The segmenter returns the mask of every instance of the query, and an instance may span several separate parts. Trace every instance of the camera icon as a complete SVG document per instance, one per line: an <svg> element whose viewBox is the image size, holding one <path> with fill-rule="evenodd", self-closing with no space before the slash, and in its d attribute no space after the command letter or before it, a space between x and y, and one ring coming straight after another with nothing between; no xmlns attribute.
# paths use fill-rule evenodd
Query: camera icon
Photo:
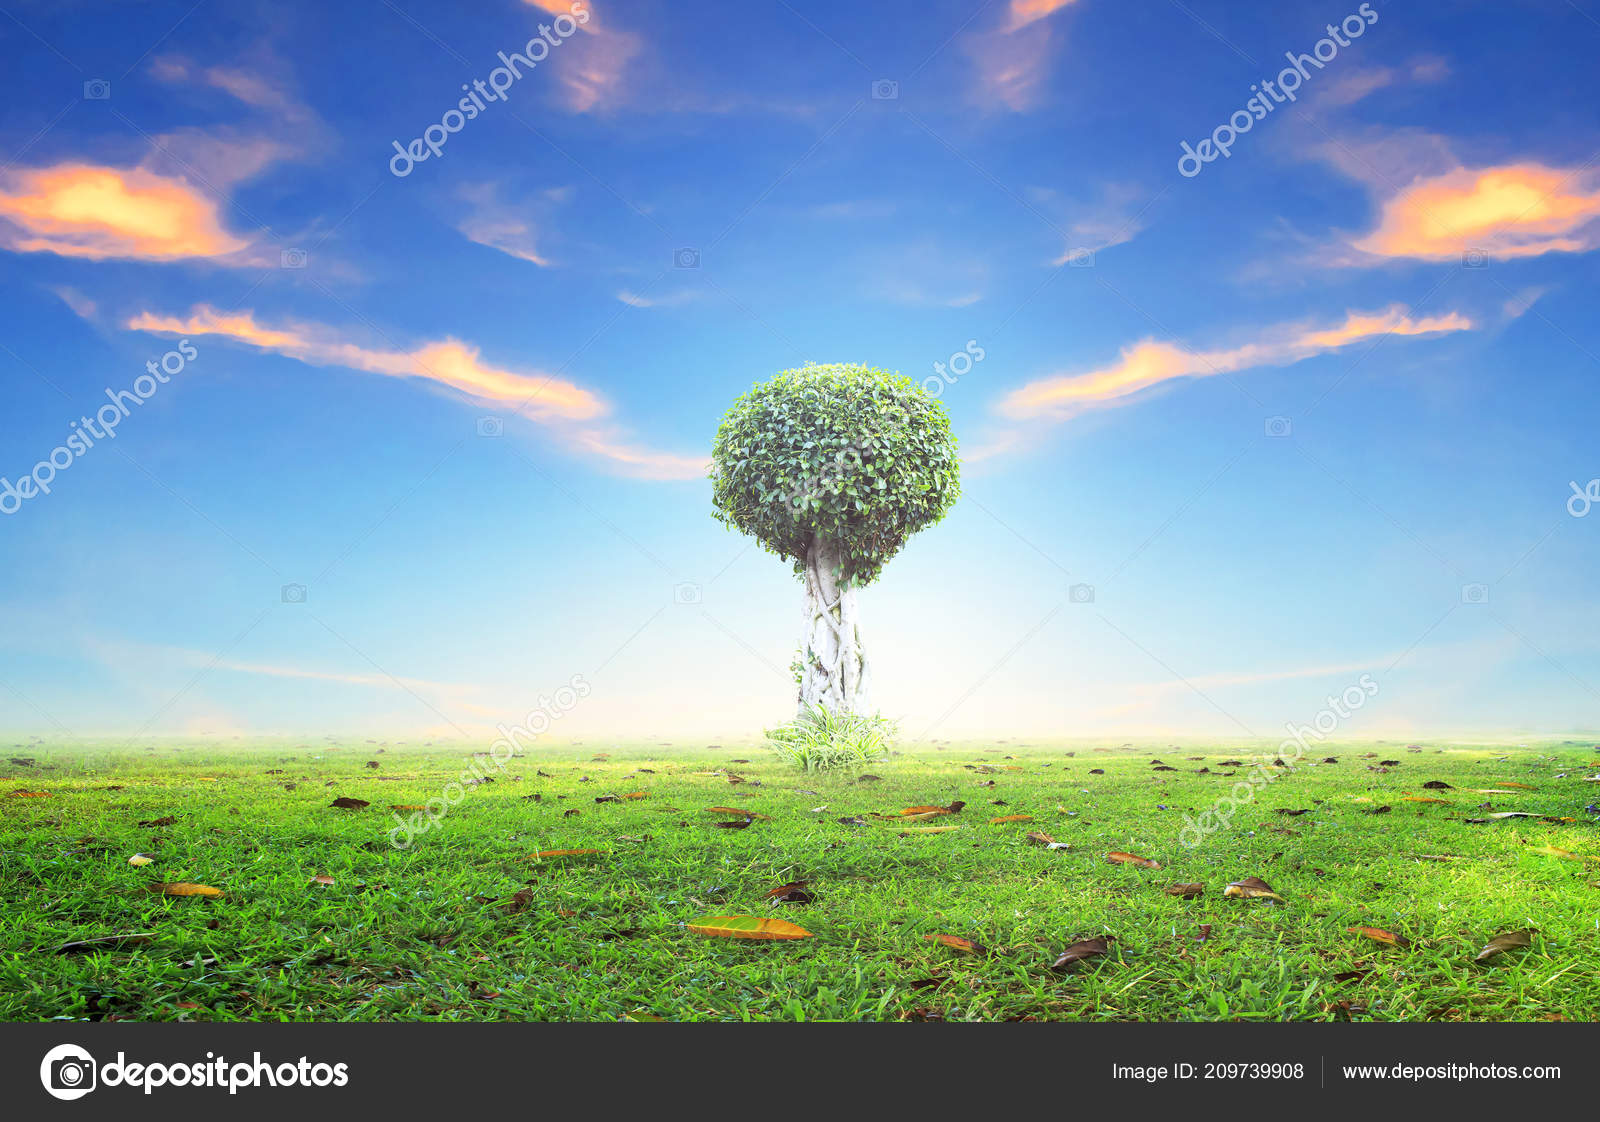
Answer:
<svg viewBox="0 0 1600 1122"><path fill-rule="evenodd" d="M90 79L84 82L83 91L84 100L108 100L111 95L111 83L104 79Z"/></svg>
<svg viewBox="0 0 1600 1122"><path fill-rule="evenodd" d="M297 269L306 267L308 257L306 249L291 248L280 251L280 264L282 268L291 269Z"/></svg>
<svg viewBox="0 0 1600 1122"><path fill-rule="evenodd" d="M286 604L304 604L307 599L307 587L297 583L292 583L281 586L281 601Z"/></svg>
<svg viewBox="0 0 1600 1122"><path fill-rule="evenodd" d="M701 603L702 599L701 585L693 582L681 582L674 586L673 595L674 604L683 605L696 605Z"/></svg>
<svg viewBox="0 0 1600 1122"><path fill-rule="evenodd" d="M1487 604L1489 600L1489 586L1479 583L1470 583L1462 585L1461 598L1463 604Z"/></svg>
<svg viewBox="0 0 1600 1122"><path fill-rule="evenodd" d="M1070 267L1081 268L1089 268L1095 266L1095 256L1094 251L1084 248L1077 248L1067 254L1065 263Z"/></svg>
<svg viewBox="0 0 1600 1122"><path fill-rule="evenodd" d="M1083 604L1095 602L1095 587L1085 583L1078 583L1069 587L1069 599L1071 603Z"/></svg>
<svg viewBox="0 0 1600 1122"><path fill-rule="evenodd" d="M80 1098L97 1088L97 1065L92 1055L77 1045L65 1044L49 1049L40 1066L40 1078L46 1092L55 1098L70 1101Z"/></svg>
<svg viewBox="0 0 1600 1122"><path fill-rule="evenodd" d="M1462 253L1462 267L1467 268L1487 268L1490 262L1490 256L1487 250L1477 248L1469 248Z"/></svg>
<svg viewBox="0 0 1600 1122"><path fill-rule="evenodd" d="M1278 438L1286 438L1292 435L1292 422L1290 418L1282 416L1273 416L1265 419L1264 426L1264 432L1267 437Z"/></svg>
<svg viewBox="0 0 1600 1122"><path fill-rule="evenodd" d="M504 423L500 417L480 417L475 425L478 437L502 437L504 430Z"/></svg>
<svg viewBox="0 0 1600 1122"><path fill-rule="evenodd" d="M684 269L696 269L700 267L701 261L700 250L692 248L680 248L674 252L673 263L675 268Z"/></svg>
<svg viewBox="0 0 1600 1122"><path fill-rule="evenodd" d="M898 81L886 79L880 79L873 82L871 86L871 97L875 100L898 100L900 88Z"/></svg>

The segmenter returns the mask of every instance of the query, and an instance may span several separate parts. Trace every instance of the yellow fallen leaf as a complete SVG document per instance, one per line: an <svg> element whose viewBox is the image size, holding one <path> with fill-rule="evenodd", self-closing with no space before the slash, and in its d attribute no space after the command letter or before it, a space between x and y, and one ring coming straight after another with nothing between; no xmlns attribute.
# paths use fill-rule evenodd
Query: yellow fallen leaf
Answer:
<svg viewBox="0 0 1600 1122"><path fill-rule="evenodd" d="M133 866L142 866L150 864L154 862L155 858L142 853L137 853L128 858L128 863Z"/></svg>
<svg viewBox="0 0 1600 1122"><path fill-rule="evenodd" d="M743 915L729 915L702 918L686 925L690 931L707 936L766 941L803 939L811 937L811 933L793 923L783 920Z"/></svg>
<svg viewBox="0 0 1600 1122"><path fill-rule="evenodd" d="M222 895L222 890L208 885L184 882L156 884L151 889L167 895L184 897L199 896L209 897Z"/></svg>

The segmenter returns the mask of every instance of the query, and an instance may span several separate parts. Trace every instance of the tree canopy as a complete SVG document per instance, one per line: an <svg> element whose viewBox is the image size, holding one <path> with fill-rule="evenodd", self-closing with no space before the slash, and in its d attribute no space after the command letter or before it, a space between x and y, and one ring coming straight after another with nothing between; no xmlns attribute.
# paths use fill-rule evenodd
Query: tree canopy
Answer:
<svg viewBox="0 0 1600 1122"><path fill-rule="evenodd" d="M939 521L959 496L959 461L947 411L909 377L858 364L809 364L760 383L736 400L719 427L713 449L714 514L719 520L755 537L762 546L803 570L808 551L818 538L831 544L839 553L840 579L857 586L871 583L912 534Z"/></svg>

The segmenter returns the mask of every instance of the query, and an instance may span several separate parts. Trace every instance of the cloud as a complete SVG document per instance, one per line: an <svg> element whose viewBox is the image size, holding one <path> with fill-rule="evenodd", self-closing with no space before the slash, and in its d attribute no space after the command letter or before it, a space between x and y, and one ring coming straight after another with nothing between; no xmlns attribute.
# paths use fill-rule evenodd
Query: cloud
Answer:
<svg viewBox="0 0 1600 1122"><path fill-rule="evenodd" d="M1014 112L1025 112L1036 104L1054 52L1050 28L1042 27L1022 33L1007 30L971 35L964 41L963 47L973 65L978 82L974 98L981 104L991 107L1002 106Z"/></svg>
<svg viewBox="0 0 1600 1122"><path fill-rule="evenodd" d="M1351 243L1356 250L1376 258L1404 258L1439 261L1459 259L1466 250L1476 249L1499 258L1520 258L1554 252L1586 252L1600 245L1594 223L1600 216L1600 185L1580 172L1570 172L1531 162L1474 169L1459 168L1439 175L1418 178L1383 201L1375 230Z"/></svg>
<svg viewBox="0 0 1600 1122"><path fill-rule="evenodd" d="M1037 104L1054 55L1055 43L1052 29L1040 22L1053 13L1072 4L1076 0L1011 0L1003 20L995 29L966 36L961 46L972 62L978 80L975 97L981 104L1004 107L1014 112L1025 112Z"/></svg>
<svg viewBox="0 0 1600 1122"><path fill-rule="evenodd" d="M1040 201L1057 209L1067 208L1073 216L1066 225L1070 237L1061 254L1049 263L1054 266L1061 266L1085 252L1095 253L1129 242L1145 229L1144 214L1146 206L1138 206L1144 194L1140 189L1123 184L1108 184L1102 190L1102 197L1098 202L1088 204L1076 203L1064 204L1053 189L1037 188L1032 192Z"/></svg>
<svg viewBox="0 0 1600 1122"><path fill-rule="evenodd" d="M456 230L473 242L542 267L553 267L555 263L539 247L538 227L532 212L549 210L570 198L570 190L554 189L541 192L539 198L524 206L511 206L501 201L501 189L495 183L468 185L458 193L470 204L470 211L457 223Z"/></svg>
<svg viewBox="0 0 1600 1122"><path fill-rule="evenodd" d="M78 317L87 321L93 321L99 312L98 304L73 287L62 285L49 289L68 306Z"/></svg>
<svg viewBox="0 0 1600 1122"><path fill-rule="evenodd" d="M1399 68L1385 67L1368 67L1345 72L1332 83L1319 89L1314 95L1322 104L1337 107L1353 104L1382 89L1405 84L1416 85L1436 83L1449 77L1451 71L1447 62L1435 56L1419 56Z"/></svg>
<svg viewBox="0 0 1600 1122"><path fill-rule="evenodd" d="M218 203L181 177L165 177L143 169L125 169L81 163L66 163L51 167L21 170L9 176L0 193L0 246L16 252L42 252L94 260L118 258L164 262L195 258L223 258L246 249L250 243L228 232L220 221Z"/></svg>
<svg viewBox="0 0 1600 1122"><path fill-rule="evenodd" d="M373 348L339 338L333 329L309 325L266 326L257 322L252 311L224 312L200 304L187 317L165 316L144 312L125 321L128 329L178 337L214 336L318 366L337 366L389 377L429 381L480 403L511 408L532 420L549 426L573 448L606 459L622 474L645 479L686 479L704 476L706 459L653 451L630 443L616 428L588 426L609 413L609 407L598 395L576 384L537 371L521 372L494 367L481 360L479 348L453 338L428 342L410 350Z"/></svg>
<svg viewBox="0 0 1600 1122"><path fill-rule="evenodd" d="M1011 0L1008 9L1008 30L1015 30L1044 18L1055 12L1076 2L1076 0Z"/></svg>
<svg viewBox="0 0 1600 1122"><path fill-rule="evenodd" d="M552 62L563 89L563 98L568 108L576 114L615 109L627 101L627 83L630 67L642 50L642 42L636 34L614 29L604 22L592 4L564 2L560 0L523 0L527 5L556 16L569 15L584 34L572 36L562 41L559 51L552 52Z"/></svg>
<svg viewBox="0 0 1600 1122"><path fill-rule="evenodd" d="M201 304L186 318L141 313L125 323L129 329L176 336L219 336L318 366L341 366L385 376L426 379L482 402L501 405L525 403L531 415L581 420L600 416L606 408L597 396L571 383L536 373L519 373L487 365L480 360L478 349L453 338L427 343L410 351L373 349L333 338L327 330L297 326L274 328L259 325L251 312L223 313Z"/></svg>
<svg viewBox="0 0 1600 1122"><path fill-rule="evenodd" d="M693 290L685 290L658 297L645 297L626 289L617 292L617 300L629 306L642 309L680 306L700 299L701 293Z"/></svg>
<svg viewBox="0 0 1600 1122"><path fill-rule="evenodd" d="M1085 373L1055 376L1035 381L1011 393L1000 403L999 412L1012 420L1062 420L1087 410L1127 404L1141 392L1177 378L1202 378L1257 367L1287 365L1360 342L1389 335L1416 336L1471 330L1473 321L1458 313L1414 319L1402 306L1394 306L1377 313L1348 312L1342 323L1329 328L1287 327L1269 332L1263 340L1228 349L1192 350L1175 344L1146 340L1124 350L1114 365Z"/></svg>

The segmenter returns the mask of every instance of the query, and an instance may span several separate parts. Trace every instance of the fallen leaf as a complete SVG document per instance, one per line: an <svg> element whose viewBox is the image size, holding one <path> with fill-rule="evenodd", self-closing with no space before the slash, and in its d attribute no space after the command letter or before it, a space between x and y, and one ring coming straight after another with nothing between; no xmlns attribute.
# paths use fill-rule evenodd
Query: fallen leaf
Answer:
<svg viewBox="0 0 1600 1122"><path fill-rule="evenodd" d="M1443 781L1433 780L1422 784L1423 789L1444 790L1453 789L1451 785Z"/></svg>
<svg viewBox="0 0 1600 1122"><path fill-rule="evenodd" d="M1538 847L1531 847L1529 852L1572 860L1589 861L1600 861L1600 857L1596 857L1576 854L1564 849L1549 845Z"/></svg>
<svg viewBox="0 0 1600 1122"><path fill-rule="evenodd" d="M811 933L795 924L782 920L741 915L729 915L703 918L687 924L689 931L708 936L753 940L791 940L811 937Z"/></svg>
<svg viewBox="0 0 1600 1122"><path fill-rule="evenodd" d="M990 819L989 824L993 825L1014 822L1033 821L1032 815L1018 814L997 817Z"/></svg>
<svg viewBox="0 0 1600 1122"><path fill-rule="evenodd" d="M1253 898L1269 898L1283 902L1283 898L1276 893L1265 881L1257 877L1250 877L1234 882L1230 882L1224 890L1224 896L1248 899Z"/></svg>
<svg viewBox="0 0 1600 1122"><path fill-rule="evenodd" d="M711 824L715 827L736 830L742 830L749 827L752 823L752 819L748 818L735 820L719 821Z"/></svg>
<svg viewBox="0 0 1600 1122"><path fill-rule="evenodd" d="M1410 946L1410 940L1403 936L1395 934L1380 928L1364 926L1354 926L1346 929L1351 932L1361 934L1373 940L1404 949Z"/></svg>
<svg viewBox="0 0 1600 1122"><path fill-rule="evenodd" d="M331 886L335 884L334 878L325 874L319 874L312 877L308 883L311 884L326 886Z"/></svg>
<svg viewBox="0 0 1600 1122"><path fill-rule="evenodd" d="M947 806L917 806L904 809L899 813L903 816L927 816L959 813L966 803L960 801L956 801Z"/></svg>
<svg viewBox="0 0 1600 1122"><path fill-rule="evenodd" d="M141 827L152 828L158 828L168 826L175 824L178 820L177 816L173 815L151 820L140 821L136 824Z"/></svg>
<svg viewBox="0 0 1600 1122"><path fill-rule="evenodd" d="M1517 930L1496 935L1485 945L1475 957L1474 961L1484 961L1509 950L1531 947L1531 930Z"/></svg>
<svg viewBox="0 0 1600 1122"><path fill-rule="evenodd" d="M1050 967L1054 970L1062 970L1086 959L1108 953L1108 937L1094 937L1071 943L1055 960Z"/></svg>
<svg viewBox="0 0 1600 1122"><path fill-rule="evenodd" d="M1109 863L1125 863L1158 870L1162 866L1156 861L1130 853L1118 851L1107 853L1106 858Z"/></svg>
<svg viewBox="0 0 1600 1122"><path fill-rule="evenodd" d="M925 941L935 942L959 953L977 955L987 953L987 949L977 942L958 936L946 934L930 934L922 936Z"/></svg>
<svg viewBox="0 0 1600 1122"><path fill-rule="evenodd" d="M944 826L916 826L899 829L897 833L901 835L914 834L935 834L960 830L960 825L946 825Z"/></svg>
<svg viewBox="0 0 1600 1122"><path fill-rule="evenodd" d="M370 805L368 801L350 797L338 797L329 806L333 808L348 809L364 809Z"/></svg>
<svg viewBox="0 0 1600 1122"><path fill-rule="evenodd" d="M167 895L185 897L200 896L209 897L222 895L222 890L207 885L184 882L154 884L150 889Z"/></svg>
<svg viewBox="0 0 1600 1122"><path fill-rule="evenodd" d="M423 811L427 809L426 805L406 804L390 804L389 809L397 811ZM537 801L539 798L538 794L524 797L531 798Z"/></svg>
<svg viewBox="0 0 1600 1122"><path fill-rule="evenodd" d="M9 797L28 798L37 798L52 797L49 792L20 790L14 790L9 793Z"/></svg>
<svg viewBox="0 0 1600 1122"><path fill-rule="evenodd" d="M798 904L805 905L814 902L814 895L806 889L807 882L802 880L781 885L768 891L766 895L771 905L788 904Z"/></svg>
<svg viewBox="0 0 1600 1122"><path fill-rule="evenodd" d="M1448 800L1430 797L1416 796L1402 796L1402 800L1428 804L1441 804L1448 805Z"/></svg>
<svg viewBox="0 0 1600 1122"><path fill-rule="evenodd" d="M1165 891L1167 894L1189 899L1202 895L1205 887L1200 883L1176 883L1166 887Z"/></svg>
<svg viewBox="0 0 1600 1122"><path fill-rule="evenodd" d="M556 850L540 851L530 855L528 859L537 860L601 854L605 851L598 849L560 849Z"/></svg>
<svg viewBox="0 0 1600 1122"><path fill-rule="evenodd" d="M149 855L142 853L136 853L128 859L128 863L133 866L142 866L154 863L155 858Z"/></svg>

